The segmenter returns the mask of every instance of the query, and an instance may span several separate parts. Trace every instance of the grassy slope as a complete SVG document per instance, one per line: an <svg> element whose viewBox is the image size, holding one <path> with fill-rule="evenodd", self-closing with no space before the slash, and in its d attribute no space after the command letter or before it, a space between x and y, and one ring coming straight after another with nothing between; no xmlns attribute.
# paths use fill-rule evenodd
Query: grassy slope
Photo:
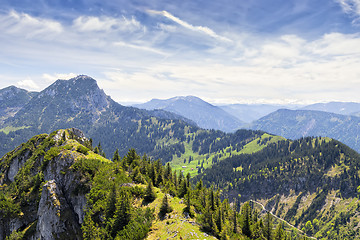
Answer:
<svg viewBox="0 0 360 240"><path fill-rule="evenodd" d="M203 161L203 166L205 169L211 167L213 158L216 156L220 161L233 155L254 153L260 151L271 143L277 142L285 139L283 137L270 135L265 132L262 136L246 144L242 150L238 152L230 146L223 150L209 155L201 155L198 153L192 151L192 140L188 143L184 142L185 148L185 153L179 157L175 156L171 162L172 169L184 171L182 173L186 176L187 173L190 173L192 177L198 175L198 167L200 167ZM261 144L261 141L266 141L264 140L270 139L265 144ZM188 161L190 156L194 159L189 163ZM184 159L187 161L184 164Z"/></svg>
<svg viewBox="0 0 360 240"><path fill-rule="evenodd" d="M217 239L201 231L199 226L195 223L195 219L189 218L185 218L182 212L185 207L183 200L176 197L172 197L168 196L170 206L172 207L173 211L170 213L162 220L158 217L159 211L164 194L159 188L154 188L155 192L156 190L157 198L153 202L146 206L147 207L155 208L155 215L156 217L151 229L146 239L150 240L161 239L159 240L174 239Z"/></svg>

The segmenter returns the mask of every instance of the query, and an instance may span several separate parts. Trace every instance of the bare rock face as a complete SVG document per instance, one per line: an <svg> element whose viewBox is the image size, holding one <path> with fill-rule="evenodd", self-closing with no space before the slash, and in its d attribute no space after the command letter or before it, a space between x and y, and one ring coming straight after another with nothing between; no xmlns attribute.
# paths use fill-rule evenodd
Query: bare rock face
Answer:
<svg viewBox="0 0 360 240"><path fill-rule="evenodd" d="M2 160L4 163L1 171L0 184L5 186L9 184L18 184L17 174L25 167L30 169L28 174L32 177L40 173L41 181L45 183L41 188L41 194L37 200L27 202L21 209L21 211L12 215L4 216L0 215L0 240L5 238L11 234L22 230L32 226L31 234L25 237L29 239L82 239L81 225L84 220L86 204L85 191L78 191L80 185L81 173L72 170L72 166L77 159L84 157L83 153L77 152L74 146L71 150L61 148L69 141L76 141L81 144L87 143L88 141L79 129L71 128L66 130L59 130L55 134L47 135L42 135L31 139L31 148L29 148L29 142L6 155ZM52 147L52 152L53 156L45 161L45 156ZM29 168L28 160L32 166Z"/></svg>
<svg viewBox="0 0 360 240"><path fill-rule="evenodd" d="M41 198L38 209L37 215L38 215L37 231L39 239L81 239L81 229L80 225L76 220L73 215L73 211L67 201L64 195L59 187L54 180L50 180L43 186Z"/></svg>

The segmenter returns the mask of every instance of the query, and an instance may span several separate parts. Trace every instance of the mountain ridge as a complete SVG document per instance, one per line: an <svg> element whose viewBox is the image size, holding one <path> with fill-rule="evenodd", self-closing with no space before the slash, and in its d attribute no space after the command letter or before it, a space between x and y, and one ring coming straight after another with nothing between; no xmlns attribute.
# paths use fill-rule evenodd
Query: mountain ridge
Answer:
<svg viewBox="0 0 360 240"><path fill-rule="evenodd" d="M358 151L360 151L360 142L356 140L360 137L360 118L355 116L350 116L320 111L308 110L298 110L280 109L256 121L249 125L249 129L261 130L290 139L296 139L308 136L320 136L333 138L344 143Z"/></svg>
<svg viewBox="0 0 360 240"><path fill-rule="evenodd" d="M245 123L218 107L211 104L197 97L193 96L178 96L167 99L153 99L146 103L133 105L135 107L146 109L146 110L161 109L181 115L193 121L200 127L206 129L210 129L221 130L227 132L233 132L238 129L242 127Z"/></svg>

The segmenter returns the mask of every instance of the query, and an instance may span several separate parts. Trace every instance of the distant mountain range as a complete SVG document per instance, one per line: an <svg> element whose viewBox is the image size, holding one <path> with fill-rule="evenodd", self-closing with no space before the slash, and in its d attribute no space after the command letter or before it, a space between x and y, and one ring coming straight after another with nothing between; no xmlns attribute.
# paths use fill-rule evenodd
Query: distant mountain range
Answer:
<svg viewBox="0 0 360 240"><path fill-rule="evenodd" d="M307 136L320 136L334 138L346 144L360 153L360 118L355 116L349 116L326 112L309 110L294 110L280 109L252 123L248 128L255 130L261 130L291 139L296 139Z"/></svg>
<svg viewBox="0 0 360 240"><path fill-rule="evenodd" d="M220 108L232 115L245 122L249 123L267 115L279 109L286 108L295 108L298 106L282 105L260 104L230 104L228 105L219 105Z"/></svg>
<svg viewBox="0 0 360 240"><path fill-rule="evenodd" d="M211 129L220 130L226 132L233 132L236 130L241 128L245 123L234 116L225 111L219 107L213 105L197 97L192 96L180 97L182 96L163 100L157 99L153 99L147 103L132 105L135 107L148 110L160 109L174 113L185 117L192 120L200 127L206 129Z"/></svg>
<svg viewBox="0 0 360 240"><path fill-rule="evenodd" d="M7 118L12 117L27 103L28 103L33 96L37 94L36 92L29 92L26 90L18 88L14 86L13 86L8 87L3 89L0 89L0 123L3 123Z"/></svg>
<svg viewBox="0 0 360 240"><path fill-rule="evenodd" d="M355 115L359 113L360 113L360 103L350 102L330 102L328 103L318 103L310 105L304 107L299 109L300 110L312 110L329 112L338 114L347 115Z"/></svg>
<svg viewBox="0 0 360 240"><path fill-rule="evenodd" d="M230 134L219 131L201 129L192 121L180 115L159 109L149 111L132 107L125 107L115 102L100 89L95 80L87 76L79 76L68 80L58 80L44 90L31 96L22 102L19 106L14 116L6 118L0 126L0 155L3 155L21 144L26 140L37 134L46 133L61 129L74 127L83 130L85 134L91 138L94 143L110 157L117 148L121 156L125 155L130 148L135 148L139 154L147 154L154 159L160 159L164 162L172 162L173 166L181 170L183 166L190 166L186 171L195 174L205 168L209 167L215 162L224 158L230 154L236 154L242 151L259 151L269 143L276 141L281 138L269 135L259 131L243 130ZM251 142L261 138L267 143L261 144ZM209 153L214 154L214 159L208 162ZM15 90L21 94L26 94L26 90ZM252 148L249 150L246 145L252 143ZM231 146L225 155L224 150ZM268 137L273 139L267 142ZM13 98L19 97L14 94ZM197 161L192 161L195 157Z"/></svg>

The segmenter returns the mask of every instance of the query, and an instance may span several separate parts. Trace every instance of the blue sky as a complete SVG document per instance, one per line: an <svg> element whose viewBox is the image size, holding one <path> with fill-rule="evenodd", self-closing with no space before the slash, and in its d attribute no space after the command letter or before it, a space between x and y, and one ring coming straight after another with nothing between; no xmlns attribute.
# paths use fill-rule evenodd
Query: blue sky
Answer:
<svg viewBox="0 0 360 240"><path fill-rule="evenodd" d="M12 85L39 92L57 79L67 79L82 73L95 78L108 95L120 102L144 102L154 98L168 98L181 95L194 95L213 103L305 103L335 101L360 101L360 0L259 0L239 1L231 0L213 1L195 0L176 1L152 0L146 1L106 0L102 1L92 0L3 0L0 9L0 88Z"/></svg>

